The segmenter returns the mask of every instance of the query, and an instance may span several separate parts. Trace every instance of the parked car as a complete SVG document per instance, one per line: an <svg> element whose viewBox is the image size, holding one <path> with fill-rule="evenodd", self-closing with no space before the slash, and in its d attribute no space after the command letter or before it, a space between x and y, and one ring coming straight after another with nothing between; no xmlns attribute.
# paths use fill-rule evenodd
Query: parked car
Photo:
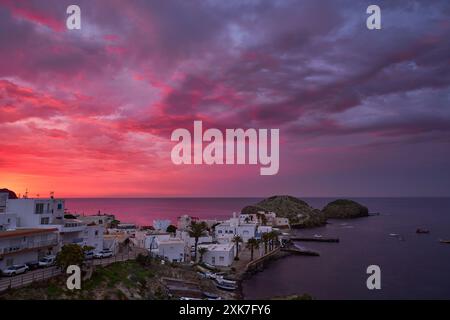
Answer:
<svg viewBox="0 0 450 320"><path fill-rule="evenodd" d="M88 251L84 253L85 260L90 260L94 258L94 251Z"/></svg>
<svg viewBox="0 0 450 320"><path fill-rule="evenodd" d="M27 272L29 268L24 264L20 264L22 265L13 265L3 270L2 269L2 274L6 276L13 276Z"/></svg>
<svg viewBox="0 0 450 320"><path fill-rule="evenodd" d="M48 267L53 266L56 262L56 256L52 255L48 255L50 256L46 256L40 260L39 261L39 267Z"/></svg>
<svg viewBox="0 0 450 320"><path fill-rule="evenodd" d="M111 257L113 256L113 252L109 249L104 249L95 253L94 254L94 258L106 258Z"/></svg>
<svg viewBox="0 0 450 320"><path fill-rule="evenodd" d="M24 264L30 269L28 270L34 270L39 268L39 261L31 261Z"/></svg>

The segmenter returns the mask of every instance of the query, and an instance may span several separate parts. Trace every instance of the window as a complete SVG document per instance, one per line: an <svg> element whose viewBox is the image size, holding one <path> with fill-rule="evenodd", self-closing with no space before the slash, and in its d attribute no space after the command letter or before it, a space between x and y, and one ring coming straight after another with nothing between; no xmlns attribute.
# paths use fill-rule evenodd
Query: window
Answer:
<svg viewBox="0 0 450 320"><path fill-rule="evenodd" d="M62 203L58 203L57 208L59 210L63 209L62 208Z"/></svg>
<svg viewBox="0 0 450 320"><path fill-rule="evenodd" d="M224 257L223 256L219 256L219 262L224 262Z"/></svg>
<svg viewBox="0 0 450 320"><path fill-rule="evenodd" d="M44 204L42 203L36 203L35 212L37 214L42 214L44 210Z"/></svg>
<svg viewBox="0 0 450 320"><path fill-rule="evenodd" d="M98 230L95 231L95 236L98 236Z"/></svg>
<svg viewBox="0 0 450 320"><path fill-rule="evenodd" d="M49 218L47 217L43 218L41 218L41 223L42 225L46 225L49 224Z"/></svg>

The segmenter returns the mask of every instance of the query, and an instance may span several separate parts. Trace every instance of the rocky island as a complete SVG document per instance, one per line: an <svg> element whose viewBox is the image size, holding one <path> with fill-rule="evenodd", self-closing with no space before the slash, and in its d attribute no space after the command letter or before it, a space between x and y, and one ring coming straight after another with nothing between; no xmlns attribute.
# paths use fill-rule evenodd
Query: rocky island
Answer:
<svg viewBox="0 0 450 320"><path fill-rule="evenodd" d="M352 200L343 199L339 199L329 203L324 207L322 211L326 218L340 219L344 219L361 217L365 217L369 215L368 208Z"/></svg>
<svg viewBox="0 0 450 320"><path fill-rule="evenodd" d="M329 203L322 210L316 209L311 206L306 202L298 198L286 194L281 196L273 196L265 199L255 204L244 207L241 211L244 214L255 214L259 212L275 212L280 217L288 218L292 228L312 228L322 226L326 224L328 218L352 218L368 216L368 208L352 200L343 199L339 199Z"/></svg>

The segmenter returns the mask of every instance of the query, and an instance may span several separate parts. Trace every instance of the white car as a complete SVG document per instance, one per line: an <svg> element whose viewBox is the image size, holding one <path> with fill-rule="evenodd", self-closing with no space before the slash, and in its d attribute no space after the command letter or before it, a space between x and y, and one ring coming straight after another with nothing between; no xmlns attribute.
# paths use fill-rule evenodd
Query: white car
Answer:
<svg viewBox="0 0 450 320"><path fill-rule="evenodd" d="M22 265L14 265L2 270L3 275L8 276L13 276L27 272L29 268L24 264Z"/></svg>
<svg viewBox="0 0 450 320"><path fill-rule="evenodd" d="M106 258L111 257L113 256L113 252L109 249L102 249L104 250L94 253L94 258Z"/></svg>
<svg viewBox="0 0 450 320"><path fill-rule="evenodd" d="M39 261L39 267L49 267L55 264L56 260L56 256L52 255L44 257L40 260Z"/></svg>

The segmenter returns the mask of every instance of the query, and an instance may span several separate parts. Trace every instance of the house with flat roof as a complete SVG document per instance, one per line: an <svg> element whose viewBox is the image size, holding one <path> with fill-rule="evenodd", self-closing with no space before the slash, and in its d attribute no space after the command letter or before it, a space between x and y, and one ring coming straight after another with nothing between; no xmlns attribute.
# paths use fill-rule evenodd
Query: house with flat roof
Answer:
<svg viewBox="0 0 450 320"><path fill-rule="evenodd" d="M39 229L33 228L23 228L19 229L6 231L0 231L0 269L4 269L12 265L19 264L23 264L29 262L35 262L44 256L50 254L55 254L58 246L58 229L54 228Z"/></svg>
<svg viewBox="0 0 450 320"><path fill-rule="evenodd" d="M203 254L202 261L215 266L224 267L229 267L233 263L235 255L235 245L231 242L223 244L206 244L208 245L203 244L199 245L199 248L205 248L208 250Z"/></svg>
<svg viewBox="0 0 450 320"><path fill-rule="evenodd" d="M168 260L172 262L185 262L189 255L189 249L186 245L185 241L175 238L171 238L166 240L162 240L156 239L156 244L155 248L151 250L151 253Z"/></svg>

